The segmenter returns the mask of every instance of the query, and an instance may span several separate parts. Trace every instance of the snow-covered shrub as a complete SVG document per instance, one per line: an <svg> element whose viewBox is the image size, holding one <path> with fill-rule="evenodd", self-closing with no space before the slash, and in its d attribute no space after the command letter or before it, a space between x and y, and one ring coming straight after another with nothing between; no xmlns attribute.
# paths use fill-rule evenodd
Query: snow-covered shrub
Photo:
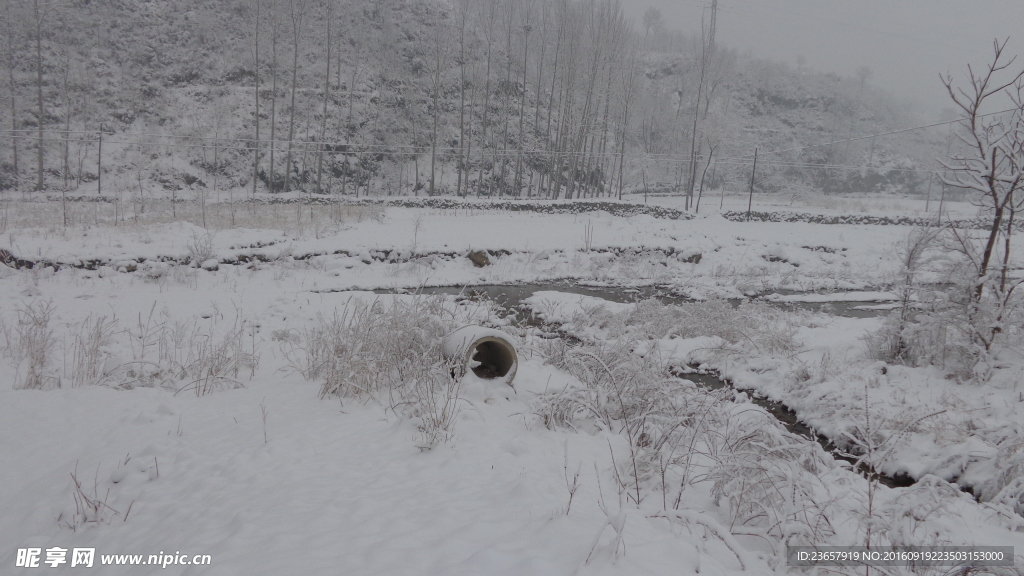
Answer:
<svg viewBox="0 0 1024 576"><path fill-rule="evenodd" d="M166 313L156 314L154 308L146 318L140 315L135 326L123 328L116 317L89 316L60 330L51 326L55 308L50 302L37 302L18 309L18 323L10 327L0 324L0 331L6 343L5 350L19 372L16 387L38 389L70 382L72 386L103 385L124 389L139 387L164 386L178 391L191 390L202 396L222 387L239 387L238 375L245 369L253 376L260 360L255 339L247 340L245 336L253 330L250 322L239 319L225 329L213 321L209 323L174 321Z"/></svg>
<svg viewBox="0 0 1024 576"><path fill-rule="evenodd" d="M962 380L988 381L1005 355L1019 348L1024 342L1016 327L1024 323L1024 302L1012 285L995 272L978 281L978 239L972 239L965 231L952 228L925 227L913 229L895 248L900 262L894 289L899 297L897 313L888 316L881 329L865 338L869 357L888 362L915 366L934 365ZM921 277L944 280L943 285L923 284Z"/></svg>
<svg viewBox="0 0 1024 576"><path fill-rule="evenodd" d="M433 366L405 386L406 395L409 399L404 412L409 417L415 420L421 439L419 446L423 449L431 447L450 438L460 409L460 396L462 379L456 376L455 365L450 362L439 362L440 366Z"/></svg>
<svg viewBox="0 0 1024 576"><path fill-rule="evenodd" d="M880 331L867 335L864 339L869 357L887 362L918 366L934 365L963 379L969 378L979 354L966 335L963 326L966 321L962 313L963 309L949 302L948 295L943 295L926 309L918 311L912 320L904 322L895 314L886 318Z"/></svg>
<svg viewBox="0 0 1024 576"><path fill-rule="evenodd" d="M189 262L194 266L202 263L215 257L215 253L213 245L213 238L209 233L200 235L193 233L191 240L187 243L187 257Z"/></svg>
<svg viewBox="0 0 1024 576"><path fill-rule="evenodd" d="M891 362L903 362L907 353L911 352L905 339L908 325L911 321L915 301L925 301L924 295L919 288L920 277L930 271L929 267L939 259L934 250L941 232L939 227L919 227L911 230L895 247L898 258L899 266L895 288L898 298L898 314L889 317L877 353L883 356L879 359Z"/></svg>
<svg viewBox="0 0 1024 576"><path fill-rule="evenodd" d="M309 380L322 380L321 395L347 397L366 395L377 397L380 392L388 393L421 375L422 371L437 364L442 357L440 345L444 335L453 327L441 317L441 299L422 298L410 303L398 301L387 308L379 300L371 303L356 300L329 316L319 315L316 323L300 335L301 344L287 350L294 366Z"/></svg>
<svg viewBox="0 0 1024 576"><path fill-rule="evenodd" d="M136 325L120 332L129 342L130 357L119 354L110 345L95 348L95 357L103 359L98 379L87 383L103 384L122 389L141 387L165 386L179 392L187 390L201 396L223 388L236 388L242 385L238 378L244 370L253 375L260 360L255 341L248 341L246 337L252 327L249 321L237 319L224 330L214 322L207 324L173 320L164 313L155 319L152 313L144 322L141 315ZM116 322L112 321L101 328L108 333L114 333ZM93 331L100 330L99 326L92 326Z"/></svg>
<svg viewBox="0 0 1024 576"><path fill-rule="evenodd" d="M55 308L52 302L37 301L20 306L17 311L17 324L12 329L5 329L7 353L17 370L14 387L24 389L41 389L51 386L60 386L60 378L53 369L54 356L58 348L58 341L51 326L51 322Z"/></svg>
<svg viewBox="0 0 1024 576"><path fill-rule="evenodd" d="M678 457L686 457L681 450L676 455L676 448L685 440L680 436L688 432L683 426L693 415L688 411L698 405L688 402L690 394L655 359L635 356L628 341L600 346L583 346L570 349L558 359L558 365L576 377L583 386L540 394L534 399L534 411L548 428L565 427L587 427L625 435L629 445L629 461L619 466L617 477L628 497L638 504L644 499L652 481L657 477L665 478L665 468Z"/></svg>
<svg viewBox="0 0 1024 576"><path fill-rule="evenodd" d="M222 388L236 388L242 385L238 380L239 373L246 369L253 369L258 362L258 356L247 351L245 342L246 322L235 323L226 333L219 335L212 329L206 330L194 328L187 339L188 345L174 353L182 359L173 363L163 362L171 367L171 374L180 382L185 382L184 386L177 390L193 390L198 397Z"/></svg>
<svg viewBox="0 0 1024 576"><path fill-rule="evenodd" d="M941 290L930 287L915 287L908 310L888 317L880 330L865 337L869 356L883 361L918 366L934 365L963 381L988 382L993 378L998 367L1014 356L1024 345L1024 334L1016 327L1024 325L1024 301L1019 294L1003 295L991 285L979 302L973 294L977 288L969 275L962 275L963 266L952 265L947 277L955 281L952 286Z"/></svg>
<svg viewBox="0 0 1024 576"><path fill-rule="evenodd" d="M738 413L734 411L722 411L713 434L708 434L708 448L713 463L705 478L712 483L711 492L716 504L726 504L731 518L731 526L745 526L745 531L776 539L786 545L808 545L828 542L835 532L830 518L835 497L831 495L830 486L844 483L833 460L817 443L790 435L764 412Z"/></svg>
<svg viewBox="0 0 1024 576"><path fill-rule="evenodd" d="M444 357L441 345L444 336L457 327L451 313L445 313L443 297L399 300L388 306L380 302L352 301L329 316L320 315L316 323L295 338L280 338L289 363L307 379L321 381L320 397L371 398L388 404L395 412L413 420L422 436L421 448L449 439L459 408L461 380L453 376L453 364Z"/></svg>
<svg viewBox="0 0 1024 576"><path fill-rule="evenodd" d="M833 511L829 485L844 480L831 476L837 467L819 445L788 433L765 413L733 403L730 390L710 391L668 374L654 358L642 358L630 352L631 346L625 341L601 346L586 345L571 349L558 359L559 366L573 374L581 385L538 395L533 402L534 412L548 428L570 427L580 431L605 430L623 435L628 443L628 455L615 461L615 475L621 491L637 505L652 498L662 510L678 510L686 489L708 481L716 503L725 506L734 526L786 544L826 543L834 534L829 518Z"/></svg>
<svg viewBox="0 0 1024 576"><path fill-rule="evenodd" d="M997 455L993 460L1000 471L997 475L983 483L978 489L978 496L981 501L1005 505L1011 508L1019 515L1024 516L1024 443L1017 438L1007 439L999 449Z"/></svg>
<svg viewBox="0 0 1024 576"><path fill-rule="evenodd" d="M667 393L666 380L672 377L651 360L641 358L631 353L628 341L600 346L586 346L569 348L556 365L572 374L585 385L581 388L540 396L542 403L551 402L553 418L544 422L549 427L569 425L575 418L586 417L595 418L598 426L606 430L626 433L632 437L643 432L643 421L652 410L663 408L662 404L674 401Z"/></svg>
<svg viewBox="0 0 1024 576"><path fill-rule="evenodd" d="M911 486L895 492L888 491L878 494L879 501L874 508L875 517L870 520L876 543L898 547L960 545L973 543L959 541L952 527L963 521L959 511L963 503L958 501L971 498L957 486L932 475L926 475ZM996 570L990 572L982 569L977 572L970 571L952 572L958 574L1003 574ZM1006 574L1020 574L1008 570Z"/></svg>
<svg viewBox="0 0 1024 576"><path fill-rule="evenodd" d="M72 367L70 377L72 386L81 386L99 383L104 376L104 367L109 356L108 349L114 343L116 321L105 316L93 317L91 315L78 325L72 344Z"/></svg>

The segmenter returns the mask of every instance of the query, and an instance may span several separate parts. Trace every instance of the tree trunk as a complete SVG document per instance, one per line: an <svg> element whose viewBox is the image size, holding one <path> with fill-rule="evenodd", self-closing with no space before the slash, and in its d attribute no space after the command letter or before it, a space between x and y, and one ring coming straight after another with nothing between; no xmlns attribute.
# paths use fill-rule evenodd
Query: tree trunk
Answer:
<svg viewBox="0 0 1024 576"><path fill-rule="evenodd" d="M259 39L260 7L263 0L255 0L255 7L254 45L253 56L255 75L254 90L255 112L254 116L255 124L255 141L253 147L252 202L251 207L255 210L255 199L257 191L257 187L260 153L260 117L259 94L260 83L259 78L260 65L259 58Z"/></svg>
<svg viewBox="0 0 1024 576"><path fill-rule="evenodd" d="M275 168L276 136L276 104L278 81L278 53L277 49L278 41L278 19L277 4L276 0L272 0L271 8L272 24L272 80L271 123L269 169L268 189L272 192L277 192Z"/></svg>
<svg viewBox="0 0 1024 576"><path fill-rule="evenodd" d="M285 193L290 191L292 167L292 151L294 135L296 107L295 103L297 90L297 77L300 37L299 33L304 15L305 0L290 0L290 14L292 23L293 41L293 72L291 86L290 111L287 154L286 155L285 178Z"/></svg>
<svg viewBox="0 0 1024 576"><path fill-rule="evenodd" d="M460 75L460 96L459 119L459 147L456 194L459 197L463 196L462 192L463 180L463 175L465 171L466 154L465 147L465 95L466 73L465 48L465 38L466 20L468 13L468 4L460 3L459 55Z"/></svg>
<svg viewBox="0 0 1024 576"><path fill-rule="evenodd" d="M317 161L317 172L316 189L318 193L322 192L322 173L324 150L324 142L326 134L327 114L331 69L332 44L331 40L332 34L332 28L333 10L334 4L333 0L327 0L326 17L326 54L325 77L321 126L319 137Z"/></svg>
<svg viewBox="0 0 1024 576"><path fill-rule="evenodd" d="M522 186L522 159L524 140L524 132L523 128L524 124L525 100L527 93L527 64L530 26L528 23L524 27L524 42L523 65L523 85L520 99L518 149L515 179L515 188L514 192L517 197L520 195Z"/></svg>
<svg viewBox="0 0 1024 576"><path fill-rule="evenodd" d="M558 66L565 23L564 13L560 18L559 26L556 32L556 44L553 62L552 78L548 101L546 126L544 144L550 151L551 145L550 140L556 83L558 78ZM545 195L545 179L548 180L548 186L553 180L554 158L549 158L548 175L542 173L541 180L538 184L538 195Z"/></svg>
<svg viewBox="0 0 1024 576"><path fill-rule="evenodd" d="M18 143L17 120L16 91L16 86L14 73L15 67L15 50L14 33L12 23L12 19L8 17L6 31L8 67L8 75L10 94L11 128L12 150L12 163L16 188L19 182L20 176L18 165Z"/></svg>
<svg viewBox="0 0 1024 576"><path fill-rule="evenodd" d="M496 9L494 0L490 0L488 5L487 20L487 31L485 35L487 39L487 50L484 95L483 111L481 129L481 158L477 186L477 197L481 193L483 181L485 164L484 157L487 138L487 131L489 124L489 112L491 69L493 50L492 32L496 15Z"/></svg>
<svg viewBox="0 0 1024 576"><path fill-rule="evenodd" d="M431 138L431 171L428 196L435 196L435 177L436 163L438 123L440 112L438 102L441 85L441 66L442 40L443 32L440 28L436 31L435 44L435 68L433 78L434 83L433 104L433 120Z"/></svg>
<svg viewBox="0 0 1024 576"><path fill-rule="evenodd" d="M43 68L41 39L43 26L44 12L40 6L40 0L33 0L33 11L35 23L36 57L37 89L37 124L38 128L37 167L37 176L36 191L42 191L44 187L44 145L43 126L45 119L45 113L42 90L43 76Z"/></svg>

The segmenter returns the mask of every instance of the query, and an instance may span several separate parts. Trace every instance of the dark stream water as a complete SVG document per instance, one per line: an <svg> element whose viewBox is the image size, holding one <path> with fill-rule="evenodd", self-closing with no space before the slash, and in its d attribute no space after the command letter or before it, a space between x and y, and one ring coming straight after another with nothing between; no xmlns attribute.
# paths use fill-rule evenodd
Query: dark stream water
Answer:
<svg viewBox="0 0 1024 576"><path fill-rule="evenodd" d="M628 288L579 285L571 282L554 283L509 285L451 286L427 287L415 290L421 294L445 294L492 301L508 310L519 310L524 307L523 301L540 291L554 291L598 297L612 302L629 303L654 297L665 304L677 304L697 301L672 292L668 288L656 287ZM805 310L827 313L836 316L852 318L870 318L885 315L889 310L874 309L880 302L868 301L814 302L774 302L766 300L770 304L784 309ZM731 298L729 302L735 307L740 305L745 299ZM779 290L777 294L786 295L797 294L797 292ZM384 289L374 291L383 294L390 294L396 291Z"/></svg>
<svg viewBox="0 0 1024 576"><path fill-rule="evenodd" d="M529 307L523 302L535 293L541 291L555 291L592 296L619 303L628 303L653 297L666 304L676 304L695 301L661 288L655 287L633 288L584 286L566 282L562 283L512 285L451 286L435 287L418 289L415 293L453 295L478 300L489 300L516 315L528 313ZM893 488L910 486L916 481L908 475L891 476L872 471L870 467L841 452L830 439L817 433L809 426L798 419L795 412L784 404L751 394L751 401L767 411L791 432L812 441L816 441L835 458L848 462L865 476L872 474L880 483ZM843 317L862 318L876 317L886 314L889 310L865 309L861 307L877 306L878 302L860 301L851 301L820 303L780 303L767 301L771 304L782 308L810 310ZM713 373L678 373L678 377L694 382L700 386L709 389L732 388L732 384ZM540 325L539 321L531 316L525 316L528 323ZM738 306L744 301L738 298L729 300L732 305ZM390 290L377 290L376 293L395 293ZM778 294L796 294L791 291L779 291Z"/></svg>
<svg viewBox="0 0 1024 576"><path fill-rule="evenodd" d="M866 477L873 474L880 483L891 488L906 487L912 485L916 482L911 476L905 474L887 475L874 471L871 467L844 453L827 437L816 433L811 427L797 419L796 413L783 403L757 396L748 392L751 402L763 408L777 420L789 431L804 438L817 442L836 459L848 462ZM677 373L679 378L691 381L704 388L715 390L725 388L733 388L732 384L713 373Z"/></svg>

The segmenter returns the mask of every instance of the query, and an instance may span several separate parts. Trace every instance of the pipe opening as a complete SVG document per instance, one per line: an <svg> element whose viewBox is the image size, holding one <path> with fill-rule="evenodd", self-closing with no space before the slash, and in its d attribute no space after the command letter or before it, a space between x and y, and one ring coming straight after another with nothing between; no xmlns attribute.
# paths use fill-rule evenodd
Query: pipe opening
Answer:
<svg viewBox="0 0 1024 576"><path fill-rule="evenodd" d="M490 339L481 342L476 346L471 355L471 359L478 364L472 367L474 374L479 377L485 379L501 378L506 376L516 363L515 351L506 343L496 339Z"/></svg>

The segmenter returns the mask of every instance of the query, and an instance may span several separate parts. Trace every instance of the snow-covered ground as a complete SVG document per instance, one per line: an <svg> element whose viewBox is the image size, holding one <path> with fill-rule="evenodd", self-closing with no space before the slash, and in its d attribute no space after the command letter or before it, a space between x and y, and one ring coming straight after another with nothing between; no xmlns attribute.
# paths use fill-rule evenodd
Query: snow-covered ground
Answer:
<svg viewBox="0 0 1024 576"><path fill-rule="evenodd" d="M260 217L248 217L245 206L237 208L238 227L209 230L184 222L110 225L87 225L65 228L56 225L7 230L5 241L12 253L26 259L70 264L91 262L106 265L113 271L145 261L143 271L165 267L156 260L218 259L223 262L255 257L294 267L294 259L305 259L304 265L324 273L302 277L323 290L530 282L569 278L587 282L625 284L665 284L698 299L713 295L738 296L776 290L850 290L876 286L890 280L895 268L891 249L907 232L903 226L787 224L728 221L714 212L692 220L659 219L646 214L622 219L600 211L586 214L546 214L525 212L388 208L384 217L357 207L334 214L330 208L303 209L283 205L259 207ZM487 268L466 267L465 256L471 250L510 251ZM226 225L223 208L218 221ZM263 227L245 227L256 222Z"/></svg>
<svg viewBox="0 0 1024 576"><path fill-rule="evenodd" d="M691 443L661 462L650 441L622 422L557 408L581 405L608 384L586 369L589 356L567 352L529 327L511 325L488 305L435 297L429 307L439 326L478 322L505 329L519 345L520 364L513 387L467 376L459 390L451 426L439 440L424 442L424 415L381 393L321 398L321 378L302 375L313 332L336 314L388 314L427 297L375 295L369 289L572 280L599 285L662 285L697 299L816 289L815 295L779 295L779 300L892 300L893 248L907 233L907 227L726 221L715 212L690 220L476 210L283 208L248 217L239 207L239 228L154 221L7 228L0 246L21 259L59 264L27 270L0 266L0 506L0 572L15 571L18 549L54 547L70 550L95 547L97 556L115 554L210 554L210 567L168 566L170 574L677 574L786 573L784 543L863 544L870 525L875 545L944 544L1008 545L1024 553L1024 520L1007 504L979 503L943 480L958 477L978 487L998 476L1000 450L1024 438L1021 388L964 386L933 370L880 365L864 358L862 337L882 321L783 311L764 303L734 310L716 299L690 315L691 325L674 328L670 309L547 292L532 297L534 309L592 344L633 343L633 352L617 357L599 346L585 353L622 362L622 374L644 374L643 361L706 364L745 388L785 402L825 435L855 434L868 413L882 435L913 425L881 465L888 472L906 471L924 480L903 490L875 486L829 457L818 446L787 433L744 395L652 380L665 405L649 408L660 418L676 396L682 431L663 436ZM418 379L426 367L392 366L382 379ZM720 334L755 323L746 343L728 346ZM99 574L147 574L151 569L110 565L93 568ZM490 266L476 268L467 257L470 250L489 250ZM791 210L850 210L850 206L802 206ZM776 480L789 492L763 489Z"/></svg>
<svg viewBox="0 0 1024 576"><path fill-rule="evenodd" d="M735 316L755 319L735 329L751 329L764 333L734 345L721 338L731 327L723 327L720 318L711 318L719 324L658 334L658 328L672 325L671 307L608 302L597 297L551 292L536 292L529 300L535 313L562 326L570 333L590 341L612 341L625 337L649 339L649 346L666 363L679 367L700 365L715 370L739 388L785 404L804 422L836 444L856 452L855 443L875 434L893 441L879 448L875 467L890 475L906 474L916 479L931 474L973 489L981 498L990 500L1014 478L1000 476L1021 465L1020 446L1024 438L1024 369L1019 365L1006 365L999 377L985 385L961 383L934 367L914 368L865 359L863 338L881 327L882 318L847 318L818 313L785 313L756 306L741 308ZM709 321L693 314L693 321ZM739 320L726 314L727 322ZM683 306L698 309L699 303Z"/></svg>

